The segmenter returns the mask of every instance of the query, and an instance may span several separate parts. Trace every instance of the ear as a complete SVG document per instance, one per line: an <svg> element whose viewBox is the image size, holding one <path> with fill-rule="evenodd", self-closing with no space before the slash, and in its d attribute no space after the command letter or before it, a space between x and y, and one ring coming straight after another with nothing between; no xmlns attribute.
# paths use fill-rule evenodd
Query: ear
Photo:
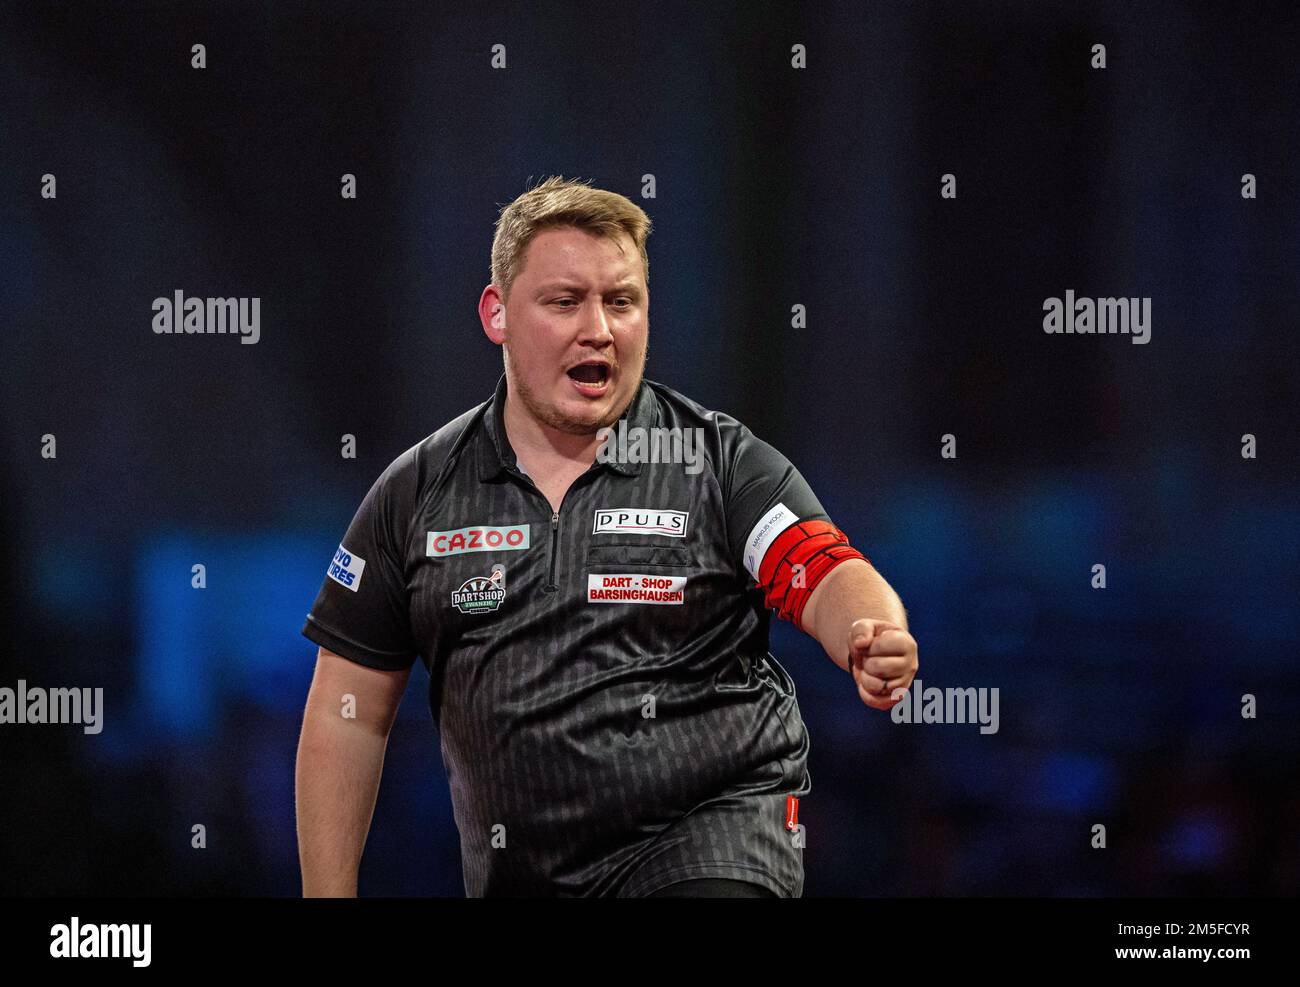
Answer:
<svg viewBox="0 0 1300 987"><path fill-rule="evenodd" d="M486 336L496 345L502 345L506 338L506 305L496 284L489 284L484 290L480 298L478 309L483 330Z"/></svg>

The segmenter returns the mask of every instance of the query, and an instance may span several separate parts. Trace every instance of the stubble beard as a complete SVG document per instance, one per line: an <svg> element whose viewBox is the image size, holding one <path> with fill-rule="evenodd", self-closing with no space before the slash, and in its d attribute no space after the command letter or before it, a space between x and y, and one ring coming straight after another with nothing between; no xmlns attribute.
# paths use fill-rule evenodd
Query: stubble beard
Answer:
<svg viewBox="0 0 1300 987"><path fill-rule="evenodd" d="M594 422L565 416L538 399L525 379L519 374L508 375L508 381L515 385L521 403L531 417L548 427L567 434L582 435L594 435L601 429L613 426L625 413L626 408L613 406L603 419ZM635 384L632 389L632 400L641 381L648 352L648 344L642 354L641 365L636 370ZM510 370L510 359L508 347L503 349L506 370ZM620 366L621 372L626 368Z"/></svg>

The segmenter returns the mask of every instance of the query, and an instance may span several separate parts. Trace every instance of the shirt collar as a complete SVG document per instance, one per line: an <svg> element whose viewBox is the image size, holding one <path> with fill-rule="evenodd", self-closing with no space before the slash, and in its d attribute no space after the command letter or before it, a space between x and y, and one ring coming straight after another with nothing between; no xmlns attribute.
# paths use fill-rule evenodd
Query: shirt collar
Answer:
<svg viewBox="0 0 1300 987"><path fill-rule="evenodd" d="M478 444L479 470L480 479L485 481L494 479L504 472L518 470L517 458L505 432L503 415L507 389L507 378L503 372L484 416L481 440ZM620 426L648 428L653 425L655 417L655 395L643 377L633 398L620 420L612 427L617 430ZM597 462L593 465L607 468L624 475L635 476L640 474L641 462Z"/></svg>

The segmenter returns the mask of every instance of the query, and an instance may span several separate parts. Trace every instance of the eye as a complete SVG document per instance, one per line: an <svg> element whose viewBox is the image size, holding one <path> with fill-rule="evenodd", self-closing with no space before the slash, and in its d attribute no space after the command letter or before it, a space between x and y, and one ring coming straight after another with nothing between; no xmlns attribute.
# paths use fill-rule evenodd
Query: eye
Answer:
<svg viewBox="0 0 1300 987"><path fill-rule="evenodd" d="M575 300L570 298L564 298L556 300L555 304L562 304L566 302L576 304Z"/></svg>
<svg viewBox="0 0 1300 987"><path fill-rule="evenodd" d="M633 304L631 298L622 297L615 300L618 302L624 302L627 304L623 307L629 307Z"/></svg>

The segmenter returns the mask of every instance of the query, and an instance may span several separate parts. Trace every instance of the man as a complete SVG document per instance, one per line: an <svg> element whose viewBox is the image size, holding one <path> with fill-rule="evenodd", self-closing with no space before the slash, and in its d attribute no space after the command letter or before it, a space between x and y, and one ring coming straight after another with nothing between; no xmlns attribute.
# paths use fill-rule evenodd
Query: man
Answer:
<svg viewBox="0 0 1300 987"><path fill-rule="evenodd" d="M796 798L809 792L808 740L788 674L766 650L770 609L816 638L873 709L892 707L917 672L917 650L898 596L828 517L800 474L783 456L737 421L643 377L648 331L648 216L625 197L553 177L503 208L495 232L490 283L478 303L484 333L503 349L504 371L494 394L398 457L372 486L343 538L302 632L320 647L304 720L296 770L299 842L305 895L354 895L390 727L417 653L430 673L429 699L448 775L468 895L800 896L804 884ZM341 715L345 696L355 697L353 717Z"/></svg>

